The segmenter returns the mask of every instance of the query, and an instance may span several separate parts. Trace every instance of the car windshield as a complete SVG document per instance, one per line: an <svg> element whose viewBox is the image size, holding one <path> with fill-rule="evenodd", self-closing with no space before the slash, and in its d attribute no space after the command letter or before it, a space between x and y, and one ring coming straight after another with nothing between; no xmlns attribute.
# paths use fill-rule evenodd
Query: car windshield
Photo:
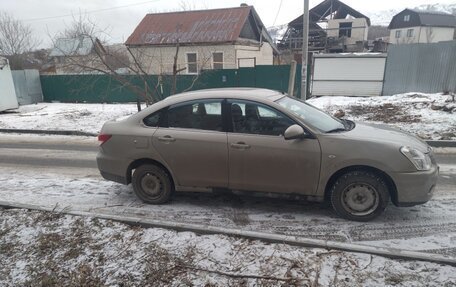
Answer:
<svg viewBox="0 0 456 287"><path fill-rule="evenodd" d="M344 123L340 120L333 117L311 105L302 101L287 96L275 101L277 103L285 108L300 118L306 123L319 130L326 133L336 131L341 131L346 130Z"/></svg>

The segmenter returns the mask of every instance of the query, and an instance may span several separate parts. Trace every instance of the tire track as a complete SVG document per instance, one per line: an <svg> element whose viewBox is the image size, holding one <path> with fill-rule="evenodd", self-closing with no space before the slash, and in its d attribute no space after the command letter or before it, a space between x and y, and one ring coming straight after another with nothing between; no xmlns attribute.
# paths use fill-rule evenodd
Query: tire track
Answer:
<svg viewBox="0 0 456 287"><path fill-rule="evenodd" d="M450 223L426 224L415 224L398 226L372 227L355 228L349 231L350 236L353 241L366 241L385 240L396 239L400 238L404 239L429 236L437 233L446 232L444 233L456 232L456 225L455 221Z"/></svg>

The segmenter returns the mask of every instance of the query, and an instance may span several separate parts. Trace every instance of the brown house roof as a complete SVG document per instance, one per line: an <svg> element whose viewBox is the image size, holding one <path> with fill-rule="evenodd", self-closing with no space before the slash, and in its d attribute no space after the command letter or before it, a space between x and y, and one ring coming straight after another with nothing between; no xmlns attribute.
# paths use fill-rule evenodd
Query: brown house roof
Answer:
<svg viewBox="0 0 456 287"><path fill-rule="evenodd" d="M178 40L180 44L191 43L211 43L234 42L241 38L260 39L260 38L273 44L271 39L260 19L252 6L241 6L241 7L218 9L147 14L126 41L125 45L169 45L176 44Z"/></svg>
<svg viewBox="0 0 456 287"><path fill-rule="evenodd" d="M151 45L164 44L176 44L178 39L180 43L200 43L223 42L232 42L237 40L251 10L250 6L232 8L208 10L189 11L153 14L147 14L126 41L126 45L142 45L147 44Z"/></svg>

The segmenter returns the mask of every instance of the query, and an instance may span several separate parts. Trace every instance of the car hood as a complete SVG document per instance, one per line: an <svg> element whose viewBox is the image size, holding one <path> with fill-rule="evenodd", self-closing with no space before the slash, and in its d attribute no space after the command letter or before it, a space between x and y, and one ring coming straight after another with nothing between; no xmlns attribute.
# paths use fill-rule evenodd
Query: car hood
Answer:
<svg viewBox="0 0 456 287"><path fill-rule="evenodd" d="M388 143L393 144L400 146L409 146L417 149L423 152L428 152L428 145L423 141L417 137L399 130L383 124L372 124L362 123L356 122L355 128L343 134L344 135L355 140L362 140L380 142Z"/></svg>

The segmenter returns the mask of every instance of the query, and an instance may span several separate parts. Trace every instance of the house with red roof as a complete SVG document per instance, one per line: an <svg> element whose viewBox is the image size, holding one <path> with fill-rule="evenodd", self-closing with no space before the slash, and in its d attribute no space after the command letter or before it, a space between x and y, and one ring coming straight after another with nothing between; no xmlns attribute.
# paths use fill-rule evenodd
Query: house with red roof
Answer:
<svg viewBox="0 0 456 287"><path fill-rule="evenodd" d="M177 69L182 74L199 74L202 70L217 69L227 69L243 67L250 67L256 65L272 65L274 53L277 53L277 49L253 6L243 4L239 7L218 9L147 14L126 41L126 45L143 68L149 74L172 74L174 61L177 55Z"/></svg>

